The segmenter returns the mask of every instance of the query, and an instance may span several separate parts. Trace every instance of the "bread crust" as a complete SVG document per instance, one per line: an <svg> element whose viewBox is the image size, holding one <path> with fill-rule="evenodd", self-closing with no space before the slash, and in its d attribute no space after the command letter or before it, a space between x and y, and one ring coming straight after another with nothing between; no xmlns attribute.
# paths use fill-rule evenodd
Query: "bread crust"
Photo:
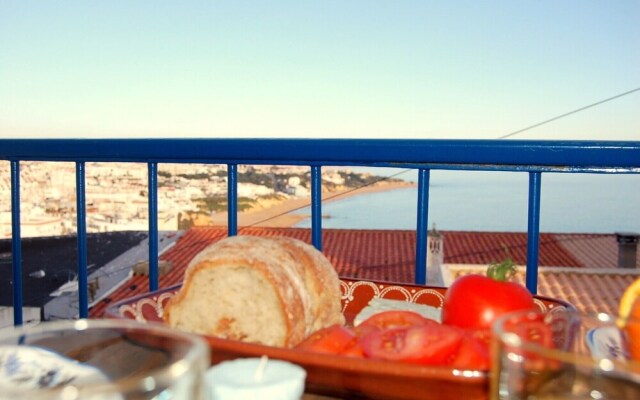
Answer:
<svg viewBox="0 0 640 400"><path fill-rule="evenodd" d="M241 273L243 267L249 268L258 273L260 278L274 289L278 302L274 306L272 323L283 323L285 334L283 340L275 343L266 343L258 339L253 340L261 343L289 347L294 346L315 330L337 323L344 324L344 317L341 312L340 283L337 273L331 264L321 253L311 246L299 240L282 237L233 236L219 241L209 246L193 258L186 269L183 285L166 306L163 318L168 324L189 330L183 319L183 313L197 313L196 318L211 319L211 313L193 306L189 300L189 295L193 289L193 282L205 276L203 272L217 269L225 273L214 275L223 279L230 274ZM267 330L267 326L257 326L250 332L237 332L232 323L238 316L222 312L222 318L218 312L218 321L207 320L207 335L239 340L260 337L260 330ZM244 299L250 303L264 301L258 293L247 293ZM210 301L211 307L222 303L213 297Z"/></svg>
<svg viewBox="0 0 640 400"><path fill-rule="evenodd" d="M275 237L274 240L279 241L304 268L305 285L311 297L311 314L307 320L307 335L312 333L324 327L336 324L344 325L345 319L341 309L341 304L340 300L341 294L339 277L334 267L324 255L314 247L302 241L288 237Z"/></svg>

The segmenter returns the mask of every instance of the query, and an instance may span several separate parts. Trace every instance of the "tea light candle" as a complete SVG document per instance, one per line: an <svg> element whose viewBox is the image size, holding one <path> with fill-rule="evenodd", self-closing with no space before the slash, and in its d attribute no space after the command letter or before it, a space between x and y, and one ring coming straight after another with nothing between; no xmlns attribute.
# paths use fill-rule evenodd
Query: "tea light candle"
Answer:
<svg viewBox="0 0 640 400"><path fill-rule="evenodd" d="M210 368L205 377L209 400L298 400L303 396L306 371L299 366L285 361L269 359L265 356L261 358L249 358L226 361Z"/></svg>

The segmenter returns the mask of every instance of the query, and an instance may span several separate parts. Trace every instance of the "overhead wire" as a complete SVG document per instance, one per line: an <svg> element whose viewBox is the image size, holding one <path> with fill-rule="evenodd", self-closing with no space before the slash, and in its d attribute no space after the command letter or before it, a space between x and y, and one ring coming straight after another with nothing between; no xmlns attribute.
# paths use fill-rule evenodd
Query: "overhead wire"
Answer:
<svg viewBox="0 0 640 400"><path fill-rule="evenodd" d="M634 93L640 91L640 87L638 87L587 105L565 113L556 116L532 125L528 126L498 137L495 139L501 140L513 137L524 132L580 112L589 109ZM322 201L328 201L351 193L359 190L396 177L409 172L414 169L405 169L398 172L375 180L330 196L325 197ZM309 207L311 203L296 207L242 227L237 228L240 229L254 227L261 224L299 210ZM109 275L116 273L122 270L129 269L133 266L129 265L120 269L115 269L106 273ZM103 276L97 270L98 274L92 278ZM50 296L46 294L45 298Z"/></svg>
<svg viewBox="0 0 640 400"><path fill-rule="evenodd" d="M499 137L496 139L505 139L540 126L557 120L568 116L585 110L605 103L628 95L638 91L640 91L640 87L633 89L619 94L576 109L546 120L524 128L515 131Z"/></svg>
<svg viewBox="0 0 640 400"><path fill-rule="evenodd" d="M540 122L512 132L498 137L495 139L500 140L509 138L524 132L571 115L628 95L640 91L640 87L638 87L613 96L579 108ZM353 188L352 189L329 196L321 201L325 201L333 199L376 184L382 181L385 181L403 174L413 171L413 169L405 169L399 172ZM309 207L311 203L291 209L245 226L243 227L253 227L295 211Z"/></svg>

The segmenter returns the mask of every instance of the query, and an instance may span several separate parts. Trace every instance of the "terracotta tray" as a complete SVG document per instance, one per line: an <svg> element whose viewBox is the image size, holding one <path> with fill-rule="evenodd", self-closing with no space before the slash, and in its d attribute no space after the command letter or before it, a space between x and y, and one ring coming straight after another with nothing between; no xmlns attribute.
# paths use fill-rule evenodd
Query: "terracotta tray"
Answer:
<svg viewBox="0 0 640 400"><path fill-rule="evenodd" d="M444 367L434 367L311 353L297 350L266 346L216 338L206 336L212 351L212 364L240 357L258 357L262 355L295 363L304 367L307 372L306 391L351 399L456 399L484 399L488 397L488 373L480 371L462 371ZM343 311L349 325L355 317L374 297L401 300L441 308L446 288L342 279L342 297ZM163 307L178 289L179 285L115 303L106 310L106 317L135 319L144 322L162 322ZM545 312L558 312L574 306L563 301L537 296L536 303Z"/></svg>

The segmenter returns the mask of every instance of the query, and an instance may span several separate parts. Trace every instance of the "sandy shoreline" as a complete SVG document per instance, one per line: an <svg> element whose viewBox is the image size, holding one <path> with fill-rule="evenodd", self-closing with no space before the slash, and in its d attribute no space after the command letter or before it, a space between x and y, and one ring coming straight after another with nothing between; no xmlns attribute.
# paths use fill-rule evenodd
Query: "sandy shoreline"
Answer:
<svg viewBox="0 0 640 400"><path fill-rule="evenodd" d="M306 207L311 204L311 197L303 197L301 198L289 198L271 205L266 208L256 208L243 212L238 213L238 226L283 227L291 227L303 220L309 218L309 215L291 213L290 211ZM404 188L416 187L416 184L412 182L387 182L365 187L356 190L350 189L331 192L323 192L322 196L323 202L327 202L344 199L353 196L370 193L380 192ZM227 212L222 212L214 215L211 219L211 224L216 225L227 225Z"/></svg>

